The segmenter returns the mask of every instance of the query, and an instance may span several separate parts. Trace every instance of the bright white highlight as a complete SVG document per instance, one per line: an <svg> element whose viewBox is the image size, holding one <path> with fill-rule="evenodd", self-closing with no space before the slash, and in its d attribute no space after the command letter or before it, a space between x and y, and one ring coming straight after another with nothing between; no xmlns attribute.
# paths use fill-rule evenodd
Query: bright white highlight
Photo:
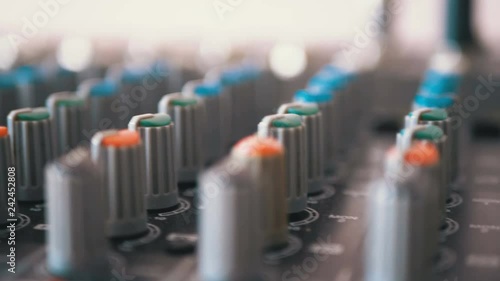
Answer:
<svg viewBox="0 0 500 281"><path fill-rule="evenodd" d="M307 57L306 52L302 46L294 44L278 44L272 48L269 59L270 65L271 70L278 76L285 79L290 79L295 77L301 74L305 70L307 63Z"/></svg>
<svg viewBox="0 0 500 281"><path fill-rule="evenodd" d="M59 64L64 68L68 70L77 72L82 70L89 66L92 60L93 54L93 47L91 41L84 38L76 37L70 37L62 40L57 51L57 59Z"/></svg>

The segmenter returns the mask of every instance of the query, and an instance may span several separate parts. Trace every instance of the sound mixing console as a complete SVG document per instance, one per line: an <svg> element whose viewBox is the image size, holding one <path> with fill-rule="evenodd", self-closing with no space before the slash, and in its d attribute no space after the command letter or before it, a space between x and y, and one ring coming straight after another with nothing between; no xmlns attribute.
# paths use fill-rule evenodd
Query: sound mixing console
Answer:
<svg viewBox="0 0 500 281"><path fill-rule="evenodd" d="M274 280L348 281L465 280L500 281L500 177L499 125L490 104L496 104L497 76L467 68L460 50L434 56L421 84L418 77L400 89L394 86L403 79L397 76L386 77L388 83L378 84L381 71L345 67L336 61L327 62L290 97L284 91L287 83L275 77L269 69L246 60L199 74L167 65L162 59L147 66L113 65L87 79L79 79L77 73L61 70L50 72L40 65L21 66L0 76L0 151L1 280L112 280L227 281ZM385 107L390 114L381 115L373 109ZM408 109L394 112L386 108Z"/></svg>

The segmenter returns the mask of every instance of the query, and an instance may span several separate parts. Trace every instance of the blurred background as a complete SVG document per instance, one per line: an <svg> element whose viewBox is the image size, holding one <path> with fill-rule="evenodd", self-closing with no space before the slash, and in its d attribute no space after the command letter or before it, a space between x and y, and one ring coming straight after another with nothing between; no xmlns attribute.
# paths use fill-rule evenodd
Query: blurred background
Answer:
<svg viewBox="0 0 500 281"><path fill-rule="evenodd" d="M178 91L187 80L202 77L211 69L238 60L248 58L268 68L282 81L287 81L280 90L286 98L305 85L308 78L333 58L358 68L377 69L376 85L371 89L379 89L381 96L402 91L410 92L401 103L408 104L414 91L402 90L416 87L427 67L431 56L450 38L459 38L461 48L481 57L486 63L475 63L487 72L494 72L500 60L500 2L496 0L355 0L347 1L337 0L297 1L275 0L187 0L183 1L161 0L125 1L114 0L104 1L51 0L29 1L12 1L2 0L4 9L0 10L0 68L5 71L24 64L38 64L48 56L56 59L63 68L78 72L92 64L102 67L101 74L81 75L80 79L104 75L108 66L125 61L146 61L156 57L168 60L169 64L188 70L191 74L179 80L169 90ZM453 11L460 16L461 10L454 7L467 7L467 17L454 22L448 12ZM377 109L377 102L372 110L391 115L386 108ZM396 81L388 89L385 77ZM387 105L386 99L382 98L380 103ZM458 30L464 34L453 34ZM472 31L474 38L468 38Z"/></svg>

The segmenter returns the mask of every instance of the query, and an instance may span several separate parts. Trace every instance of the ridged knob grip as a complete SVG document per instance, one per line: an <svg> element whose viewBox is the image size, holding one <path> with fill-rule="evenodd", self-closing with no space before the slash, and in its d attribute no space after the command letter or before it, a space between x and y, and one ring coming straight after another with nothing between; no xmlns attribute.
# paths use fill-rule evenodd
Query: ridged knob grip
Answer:
<svg viewBox="0 0 500 281"><path fill-rule="evenodd" d="M112 81L100 79L88 79L80 84L77 91L77 95L85 99L90 111L90 128L94 130L103 130L113 128L125 128L128 121L127 108L120 104L120 98L118 94L118 86Z"/></svg>
<svg viewBox="0 0 500 281"><path fill-rule="evenodd" d="M46 108L25 108L17 110L11 112L8 117L8 126L16 164L17 182L17 199L21 201L42 201L44 198L44 168L46 164L54 159L52 127L52 121Z"/></svg>
<svg viewBox="0 0 500 281"><path fill-rule="evenodd" d="M178 204L177 169L175 158L175 139L174 135L175 127L169 115L160 113L156 114L146 114L134 116L129 123L129 130L138 131L144 144L145 159L146 163L145 170L146 183L144 188L148 210L163 209L172 207Z"/></svg>
<svg viewBox="0 0 500 281"><path fill-rule="evenodd" d="M229 145L229 139L231 132L231 102L229 92L218 82L209 82L201 80L193 80L185 84L182 91L183 95L190 96L195 96L200 99L202 99L205 106L206 118L204 126L204 147L206 162L209 163L213 163L225 153Z"/></svg>
<svg viewBox="0 0 500 281"><path fill-rule="evenodd" d="M235 145L231 153L231 159L246 169L259 190L262 194L261 204L263 211L264 246L267 248L276 248L287 244L288 229L287 206L285 179L284 148L277 140L270 138L264 138L256 136L251 136L243 139Z"/></svg>
<svg viewBox="0 0 500 281"><path fill-rule="evenodd" d="M9 204L8 206L9 201L8 190L16 186L9 186L9 168L14 167L14 163L13 158L8 131L7 127L0 126L0 171L4 171L0 173L0 224L6 223L9 217L8 212ZM17 173L14 170L12 174Z"/></svg>
<svg viewBox="0 0 500 281"><path fill-rule="evenodd" d="M301 117L305 126L307 144L308 166L307 164L308 187L308 193L311 194L321 192L324 182L324 154L323 117L317 105L313 104L295 103L288 103L280 106L277 113L280 114L296 114Z"/></svg>
<svg viewBox="0 0 500 281"><path fill-rule="evenodd" d="M269 137L277 139L285 148L286 183L287 191L288 213L296 213L305 209L307 205L307 167L308 163L307 156L307 143L305 127L300 116L293 114L277 114L266 116L258 125L258 136L263 137Z"/></svg>
<svg viewBox="0 0 500 281"><path fill-rule="evenodd" d="M78 146L84 139L84 130L87 129L87 124L88 110L84 99L71 92L58 92L50 95L46 102L46 105L51 115L53 121L53 125L56 155L59 156Z"/></svg>
<svg viewBox="0 0 500 281"><path fill-rule="evenodd" d="M127 130L115 131L117 130L99 131L92 139L92 159L104 173L104 182L108 204L108 228L107 232L110 237L123 237L137 235L146 232L147 228L147 223L146 204L144 194L144 187L145 183L144 170L145 165L144 154L144 147L137 132Z"/></svg>

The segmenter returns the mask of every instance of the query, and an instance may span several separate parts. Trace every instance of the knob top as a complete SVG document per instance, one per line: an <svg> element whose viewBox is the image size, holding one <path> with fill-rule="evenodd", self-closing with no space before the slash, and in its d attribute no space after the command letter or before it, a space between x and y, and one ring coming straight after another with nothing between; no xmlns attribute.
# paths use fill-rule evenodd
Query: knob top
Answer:
<svg viewBox="0 0 500 281"><path fill-rule="evenodd" d="M108 80L103 80L93 84L90 88L90 95L93 96L110 96L114 95L117 91L117 87L116 83L113 82Z"/></svg>
<svg viewBox="0 0 500 281"><path fill-rule="evenodd" d="M439 162L439 153L437 148L434 144L426 142L416 142L405 152L404 156L405 162L412 165L421 166L433 166Z"/></svg>
<svg viewBox="0 0 500 281"><path fill-rule="evenodd" d="M329 92L325 90L318 87L310 87L307 89L303 89L296 92L294 99L297 101L305 102L310 103L310 102L323 103L329 102L333 99L333 95Z"/></svg>
<svg viewBox="0 0 500 281"><path fill-rule="evenodd" d="M283 154L283 148L281 144L277 140L270 138L264 138L256 136L249 136L239 141L233 148L233 153L244 156L257 157L268 157Z"/></svg>
<svg viewBox="0 0 500 281"><path fill-rule="evenodd" d="M264 118L259 126L273 127L280 128L291 128L300 127L302 124L302 120L299 115L293 114L278 114L274 115L271 115Z"/></svg>
<svg viewBox="0 0 500 281"><path fill-rule="evenodd" d="M317 114L319 111L318 107L316 105L310 104L302 104L300 105L294 105L288 108L287 109L287 113L296 114L302 116L307 116Z"/></svg>
<svg viewBox="0 0 500 281"><path fill-rule="evenodd" d="M134 131L125 130L121 130L113 134L105 136L100 143L104 146L123 147L133 146L136 145L140 143L140 137L138 133Z"/></svg>
<svg viewBox="0 0 500 281"><path fill-rule="evenodd" d="M139 126L146 127L157 127L166 126L170 124L171 124L172 120L170 116L166 114L164 114L158 113L160 114L155 114L152 116L148 118L141 119L139 122Z"/></svg>

